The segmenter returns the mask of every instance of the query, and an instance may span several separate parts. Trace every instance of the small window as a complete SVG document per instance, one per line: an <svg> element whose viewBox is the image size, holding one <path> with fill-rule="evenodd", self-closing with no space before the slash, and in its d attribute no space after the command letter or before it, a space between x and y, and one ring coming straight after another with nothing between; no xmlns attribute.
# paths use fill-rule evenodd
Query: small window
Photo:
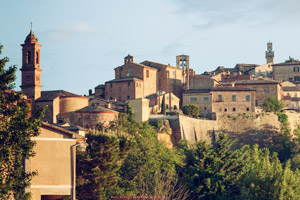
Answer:
<svg viewBox="0 0 300 200"><path fill-rule="evenodd" d="M246 111L249 111L249 108L246 108Z"/></svg>
<svg viewBox="0 0 300 200"><path fill-rule="evenodd" d="M208 108L204 107L204 111L205 110Z"/></svg>
<svg viewBox="0 0 300 200"><path fill-rule="evenodd" d="M146 70L146 77L149 78L149 70Z"/></svg>
<svg viewBox="0 0 300 200"><path fill-rule="evenodd" d="M130 96L127 96L128 101L130 98Z"/></svg>
<svg viewBox="0 0 300 200"><path fill-rule="evenodd" d="M269 93L269 87L265 87L264 89L265 93Z"/></svg>
<svg viewBox="0 0 300 200"><path fill-rule="evenodd" d="M114 98L110 97L110 101L111 100Z"/></svg>
<svg viewBox="0 0 300 200"><path fill-rule="evenodd" d="M167 70L167 78L170 78L170 72L171 71Z"/></svg>
<svg viewBox="0 0 300 200"><path fill-rule="evenodd" d="M257 88L255 87L253 87L253 90L257 90Z"/></svg>
<svg viewBox="0 0 300 200"><path fill-rule="evenodd" d="M132 69L130 68L128 68L128 71L127 76L130 77L132 76Z"/></svg>
<svg viewBox="0 0 300 200"><path fill-rule="evenodd" d="M287 93L287 96L290 96L290 93Z"/></svg>
<svg viewBox="0 0 300 200"><path fill-rule="evenodd" d="M197 102L197 97L190 97L190 102Z"/></svg>
<svg viewBox="0 0 300 200"><path fill-rule="evenodd" d="M293 78L289 78L289 81L292 82L293 80Z"/></svg>
<svg viewBox="0 0 300 200"><path fill-rule="evenodd" d="M111 84L110 82L110 88L114 87L113 86L112 82Z"/></svg>
<svg viewBox="0 0 300 200"><path fill-rule="evenodd" d="M167 100L169 100L169 96L167 96Z"/></svg>
<svg viewBox="0 0 300 200"><path fill-rule="evenodd" d="M138 83L136 83L136 87L138 87Z"/></svg>
<svg viewBox="0 0 300 200"><path fill-rule="evenodd" d="M250 95L248 93L246 96L246 101L250 101Z"/></svg>
<svg viewBox="0 0 300 200"><path fill-rule="evenodd" d="M174 110L177 110L177 105L174 105Z"/></svg>
<svg viewBox="0 0 300 200"><path fill-rule="evenodd" d="M128 86L130 86L130 82L128 82Z"/></svg>
<svg viewBox="0 0 300 200"><path fill-rule="evenodd" d="M203 101L209 101L209 97L203 97Z"/></svg>
<svg viewBox="0 0 300 200"><path fill-rule="evenodd" d="M297 93L294 93L294 97L297 97Z"/></svg>
<svg viewBox="0 0 300 200"><path fill-rule="evenodd" d="M222 95L218 95L218 101L222 101Z"/></svg>
<svg viewBox="0 0 300 200"><path fill-rule="evenodd" d="M166 108L168 109L168 104L166 104Z"/></svg>
<svg viewBox="0 0 300 200"><path fill-rule="evenodd" d="M232 101L235 102L236 100L236 95L234 93L232 96Z"/></svg>
<svg viewBox="0 0 300 200"><path fill-rule="evenodd" d="M171 99L173 102L173 95Z"/></svg>
<svg viewBox="0 0 300 200"><path fill-rule="evenodd" d="M299 67L294 67L294 72L299 72Z"/></svg>
<svg viewBox="0 0 300 200"><path fill-rule="evenodd" d="M26 53L26 63L29 64L31 63L31 53L32 52L28 51Z"/></svg>
<svg viewBox="0 0 300 200"><path fill-rule="evenodd" d="M237 109L233 108L233 112L237 111L235 110Z"/></svg>
<svg viewBox="0 0 300 200"><path fill-rule="evenodd" d="M227 108L226 109L225 107L224 112L227 112Z"/></svg>
<svg viewBox="0 0 300 200"><path fill-rule="evenodd" d="M82 121L81 120L81 118L78 118L78 122Z"/></svg>
<svg viewBox="0 0 300 200"><path fill-rule="evenodd" d="M299 76L295 76L294 79L294 81L300 81L300 77Z"/></svg>
<svg viewBox="0 0 300 200"><path fill-rule="evenodd" d="M36 52L36 64L39 64L39 52Z"/></svg>

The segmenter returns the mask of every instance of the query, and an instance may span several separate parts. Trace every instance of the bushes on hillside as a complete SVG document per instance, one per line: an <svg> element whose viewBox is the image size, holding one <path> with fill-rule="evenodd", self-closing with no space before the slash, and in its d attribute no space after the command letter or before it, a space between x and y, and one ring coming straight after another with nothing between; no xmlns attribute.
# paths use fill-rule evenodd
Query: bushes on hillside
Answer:
<svg viewBox="0 0 300 200"><path fill-rule="evenodd" d="M199 107L197 105L193 104L189 104L184 106L183 105L182 110L183 114L191 117L197 118L197 117L199 113Z"/></svg>
<svg viewBox="0 0 300 200"><path fill-rule="evenodd" d="M283 102L282 101L277 99L276 97L272 96L270 97L269 97L264 101L262 106L265 111L268 112L277 112L281 110L284 106Z"/></svg>

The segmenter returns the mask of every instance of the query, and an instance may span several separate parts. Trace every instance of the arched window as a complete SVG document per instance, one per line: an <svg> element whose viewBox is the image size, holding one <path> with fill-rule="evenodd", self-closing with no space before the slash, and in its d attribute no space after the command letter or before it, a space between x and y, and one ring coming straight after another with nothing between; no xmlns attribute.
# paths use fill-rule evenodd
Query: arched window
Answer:
<svg viewBox="0 0 300 200"><path fill-rule="evenodd" d="M36 52L36 64L39 64L39 52Z"/></svg>
<svg viewBox="0 0 300 200"><path fill-rule="evenodd" d="M31 53L32 52L28 51L26 53L26 63L29 64L31 63Z"/></svg>

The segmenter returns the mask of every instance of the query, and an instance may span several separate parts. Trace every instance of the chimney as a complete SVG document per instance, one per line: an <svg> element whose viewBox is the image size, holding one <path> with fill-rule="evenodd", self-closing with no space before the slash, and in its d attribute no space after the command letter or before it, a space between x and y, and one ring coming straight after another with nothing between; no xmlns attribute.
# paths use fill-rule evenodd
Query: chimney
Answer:
<svg viewBox="0 0 300 200"><path fill-rule="evenodd" d="M92 94L92 89L89 89L89 96L93 95Z"/></svg>

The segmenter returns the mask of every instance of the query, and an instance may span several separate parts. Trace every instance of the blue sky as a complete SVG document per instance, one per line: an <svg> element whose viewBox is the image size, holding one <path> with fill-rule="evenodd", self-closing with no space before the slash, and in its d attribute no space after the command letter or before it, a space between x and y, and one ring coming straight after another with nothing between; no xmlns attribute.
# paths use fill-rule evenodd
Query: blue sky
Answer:
<svg viewBox="0 0 300 200"><path fill-rule="evenodd" d="M265 57L266 43L271 39L275 53L275 62L282 62L292 56L298 60L300 52L300 11L300 1L294 0L238 0L142 0L113 0L107 1L97 0L2 0L0 16L0 43L4 45L3 55L10 58L10 65L15 64L21 69L21 46L30 30L30 22L33 21L33 30L42 45L41 54L41 65L43 70L41 79L43 90L51 90L62 89L82 95L87 94L89 89L114 78L114 68L123 64L123 58L129 53L134 56L137 63L146 60L168 64L175 65L176 55L185 54L190 55L190 65L198 74L215 69L217 66L234 67L236 63L242 63L265 64ZM20 90L19 85L21 84L20 71L17 72L16 90Z"/></svg>

